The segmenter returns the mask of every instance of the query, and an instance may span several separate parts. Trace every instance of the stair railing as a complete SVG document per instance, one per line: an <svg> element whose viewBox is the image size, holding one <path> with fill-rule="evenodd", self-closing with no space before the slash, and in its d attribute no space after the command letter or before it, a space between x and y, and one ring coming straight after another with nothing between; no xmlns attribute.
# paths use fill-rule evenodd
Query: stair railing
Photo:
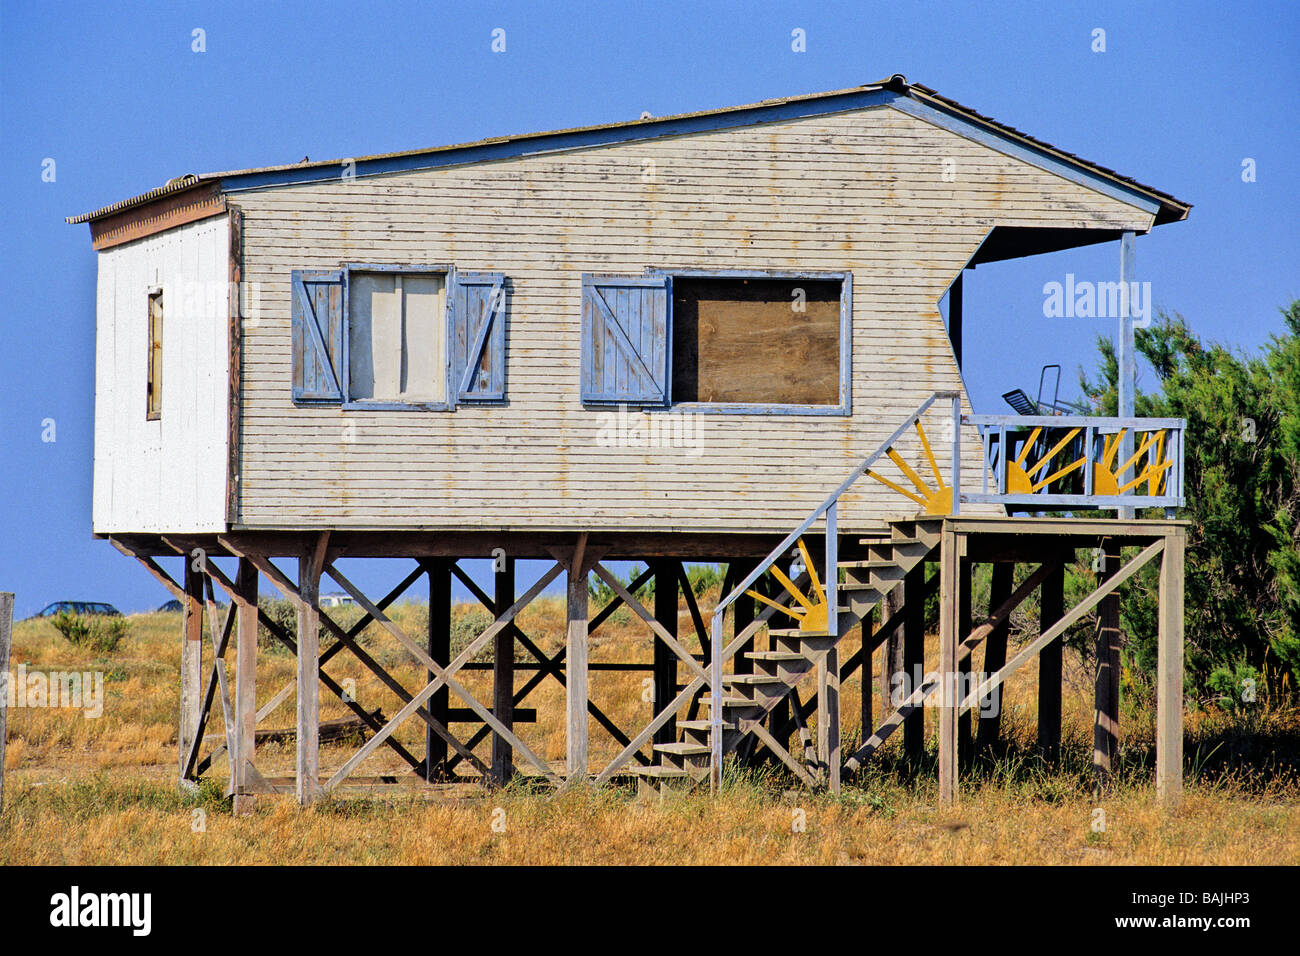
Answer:
<svg viewBox="0 0 1300 956"><path fill-rule="evenodd" d="M951 466L952 514L957 514L961 497L960 490L961 457L960 452L961 420L961 401L959 392L936 391L905 419L902 424L853 470L847 478L796 528L789 534L714 608L711 626L711 648L710 689L711 697L710 758L711 788L716 793L721 783L722 748L723 735L722 718L723 619L725 610L741 596L812 527L824 516L825 528L824 586L827 612L827 629L838 635L838 504L840 499L881 457L886 455L909 428L914 426L936 401L948 398L952 404L952 429Z"/></svg>

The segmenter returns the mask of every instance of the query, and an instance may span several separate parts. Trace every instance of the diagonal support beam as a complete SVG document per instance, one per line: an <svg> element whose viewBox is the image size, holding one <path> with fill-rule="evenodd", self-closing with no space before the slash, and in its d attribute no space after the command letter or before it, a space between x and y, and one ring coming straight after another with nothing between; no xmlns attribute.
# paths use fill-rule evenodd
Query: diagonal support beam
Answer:
<svg viewBox="0 0 1300 956"><path fill-rule="evenodd" d="M867 758L879 748L906 719L924 705L924 701L940 686L939 681L924 681L902 703L844 763L844 769L856 771ZM957 661L966 660L979 643L1011 614L1051 572L1053 566L1049 563L1040 566L1020 587L961 642L957 649ZM899 614L907 614L904 608Z"/></svg>
<svg viewBox="0 0 1300 956"><path fill-rule="evenodd" d="M180 585L164 570L159 566L153 558L115 537L110 537L109 541L117 550L126 556L134 558L178 600L184 600L185 595L184 588Z"/></svg>
<svg viewBox="0 0 1300 956"><path fill-rule="evenodd" d="M527 758L548 779L558 784L559 780L549 766L452 676L498 633L508 627L518 613L532 602L564 569L557 563L545 574L513 605L501 615L444 668L431 658L421 646L412 640L380 610L376 607L331 563L325 571L428 669L437 676L380 731L343 765L328 782L327 789L334 788L411 714L444 684L508 743Z"/></svg>
<svg viewBox="0 0 1300 956"><path fill-rule="evenodd" d="M692 700L696 693L709 683L706 678L696 677L685 686L681 692L634 737L628 745L595 777L594 784L599 785L606 782L634 756L653 736L655 731L666 722L688 701ZM757 615L752 623L735 636L723 649L723 660L729 659L759 631L778 610L774 608L766 608ZM797 587L802 587L808 579L806 571L795 582Z"/></svg>
<svg viewBox="0 0 1300 956"><path fill-rule="evenodd" d="M817 788L817 782L802 763L795 759L777 740L767 728L757 721L749 728L762 744L792 770L805 786L811 790Z"/></svg>
<svg viewBox="0 0 1300 956"><path fill-rule="evenodd" d="M707 674L699 662L655 618L639 601L634 598L612 574L599 563L595 563L593 570L624 602L632 610L646 623L659 639L665 643L686 665L698 677L707 681Z"/></svg>
<svg viewBox="0 0 1300 956"><path fill-rule="evenodd" d="M1126 564L1119 572L1108 579L1055 624L1026 646L1009 662L995 674L991 675L974 691L962 701L959 713L964 713L993 690L1002 685L1008 677L1021 667L1045 646L1063 634L1071 626L1083 617L1151 560L1163 551L1165 544L1162 538L1150 545Z"/></svg>

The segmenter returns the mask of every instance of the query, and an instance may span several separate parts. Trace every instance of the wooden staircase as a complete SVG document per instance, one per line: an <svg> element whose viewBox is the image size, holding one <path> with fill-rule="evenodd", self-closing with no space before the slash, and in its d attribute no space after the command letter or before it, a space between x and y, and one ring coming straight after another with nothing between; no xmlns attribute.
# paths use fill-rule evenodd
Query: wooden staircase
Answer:
<svg viewBox="0 0 1300 956"><path fill-rule="evenodd" d="M721 724L722 735L721 754L734 752L783 700L788 699L799 683L812 674L842 638L903 582L904 577L938 546L943 518L918 516L889 522L890 535L867 543L867 559L835 561L845 580L826 590L836 596L837 612L834 630L819 627L769 628L769 649L744 653L754 666L753 673L727 673L722 675ZM710 777L714 757L712 695L707 693L700 699L711 708L708 719L678 721L679 740L653 746L660 758L658 764L634 768L642 793L660 794L669 789L688 789Z"/></svg>

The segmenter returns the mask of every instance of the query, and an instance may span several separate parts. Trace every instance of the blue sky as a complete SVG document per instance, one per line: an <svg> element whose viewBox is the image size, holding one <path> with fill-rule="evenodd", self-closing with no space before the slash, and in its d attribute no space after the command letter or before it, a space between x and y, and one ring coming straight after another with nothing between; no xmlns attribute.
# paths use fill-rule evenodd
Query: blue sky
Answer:
<svg viewBox="0 0 1300 956"><path fill-rule="evenodd" d="M167 596L139 567L90 535L95 263L86 226L66 226L62 219L138 193L183 173L360 155L525 132L696 110L855 85L897 72L1013 126L1194 203L1191 218L1137 240L1137 279L1151 282L1155 304L1182 313L1200 335L1253 351L1280 328L1277 309L1300 295L1297 114L1300 103L1300 5L1293 3L793 3L275 3L21 4L0 2L0 180L5 318L0 334L0 542L0 589L16 591L19 616L60 598L106 599L129 611L156 605ZM1093 368L1095 338L1109 320L1044 319L1042 285L1066 274L1106 281L1118 274L1118 243L979 268L966 282L966 376L977 411L997 411L1002 390L1036 386L1039 365L1057 361L1065 367L1064 395L1075 393L1078 367ZM359 580L376 590L401 574L367 567ZM790 49L795 28L806 31L806 53ZM505 53L490 50L495 28L505 29ZM1256 182L1242 182L1242 162L1255 160ZM191 51L194 29L205 32L206 52ZM46 418L55 420L55 442L41 441ZM42 181L44 160L54 159L55 181ZM1093 52L1096 29L1105 30L1105 52Z"/></svg>

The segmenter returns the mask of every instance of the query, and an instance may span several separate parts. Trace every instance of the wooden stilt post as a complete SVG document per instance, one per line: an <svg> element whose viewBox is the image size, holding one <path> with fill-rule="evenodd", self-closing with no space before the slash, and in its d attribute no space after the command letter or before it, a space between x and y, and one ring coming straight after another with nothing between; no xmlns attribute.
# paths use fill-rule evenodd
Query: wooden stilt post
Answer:
<svg viewBox="0 0 1300 956"><path fill-rule="evenodd" d="M906 695L896 684L896 675L905 674L903 647L903 628L895 627L881 647L880 694L882 718L899 705ZM903 587L895 586L885 597L881 607L881 624L893 619L903 608ZM864 722L863 743L868 738L875 725L874 721Z"/></svg>
<svg viewBox="0 0 1300 956"><path fill-rule="evenodd" d="M588 595L588 569L586 565L586 537L584 533L573 553L568 575L567 602L566 679L567 715L567 781L570 786L586 783L588 770L588 629L589 608Z"/></svg>
<svg viewBox="0 0 1300 956"><path fill-rule="evenodd" d="M1060 753L1062 718L1063 642L1059 637L1045 646L1039 653L1038 716L1037 749L1042 758L1053 765L1059 761ZM1056 564L1040 586L1040 634L1046 631L1064 615L1064 564Z"/></svg>
<svg viewBox="0 0 1300 956"><path fill-rule="evenodd" d="M980 702L981 711L978 722L976 747L978 751L985 752L996 744L1000 734L1002 687L993 690L988 699ZM983 671L986 676L996 673L1005 665L1007 645L1010 628L1009 616L986 637ZM990 614L1010 597L1013 590L1014 562L997 562L992 565L989 610Z"/></svg>
<svg viewBox="0 0 1300 956"><path fill-rule="evenodd" d="M769 715L769 726L771 734L780 746L788 750L790 737L789 728L793 727L792 714L792 701L787 697L778 702ZM789 577L792 564L790 555L784 555L773 564ZM765 577L768 597L777 597L779 584L769 575ZM769 650L777 650L774 639L769 636ZM742 580L743 576L736 579Z"/></svg>
<svg viewBox="0 0 1300 956"><path fill-rule="evenodd" d="M920 562L904 577L903 668L907 679L904 688L909 694L919 687L924 674L925 611L924 604L925 562ZM923 754L925 725L923 708L918 708L904 719L903 730L903 748L906 759L913 763L918 762Z"/></svg>
<svg viewBox="0 0 1300 956"><path fill-rule="evenodd" d="M7 699L9 691L9 682L13 679L9 672L9 663L11 650L14 596L13 592L0 592L0 811L3 809Z"/></svg>
<svg viewBox="0 0 1300 956"><path fill-rule="evenodd" d="M657 559L652 563L654 575L654 618L673 638L678 636L679 591L677 563L666 559ZM652 694L654 715L661 713L677 695L677 657L668 644L656 635L653 642ZM654 733L654 744L667 744L676 741L676 716L670 718ZM662 762L662 753L654 751L654 762Z"/></svg>
<svg viewBox="0 0 1300 956"><path fill-rule="evenodd" d="M863 658L860 671L861 683L860 718L859 743L864 742L870 735L874 726L873 687L874 673L872 655L867 649L871 646L876 627L876 618L880 612L878 608L874 608L861 621L860 629L863 651Z"/></svg>
<svg viewBox="0 0 1300 956"><path fill-rule="evenodd" d="M841 779L841 731L839 662L838 647L827 651L823 662L817 667L817 716L817 758L825 773L824 780L831 793L839 794Z"/></svg>
<svg viewBox="0 0 1300 956"><path fill-rule="evenodd" d="M513 625L501 630L493 639L494 655L493 660L494 714L508 730L513 730L514 664L515 635ZM500 560L495 572L495 614L501 616L515 603L515 559L506 557ZM494 733L492 739L492 777L497 786L505 786L513 774L513 752L511 746L500 734Z"/></svg>
<svg viewBox="0 0 1300 956"><path fill-rule="evenodd" d="M959 588L957 642L964 641L973 628L972 602L973 578L973 566L969 559L961 558L958 570L958 584ZM973 751L973 739L972 724L974 716L974 711L965 715L958 715L957 720L959 763L969 763ZM972 669L973 655L967 655L957 664L958 681L956 685L963 695L972 687L969 679Z"/></svg>
<svg viewBox="0 0 1300 956"><path fill-rule="evenodd" d="M427 637L427 651L432 660L443 667L450 662L451 609L452 605L452 573L450 560L438 558L428 562L429 611ZM426 725L425 758L425 781L445 780L448 773L448 744L445 738ZM450 691L445 685L437 690L428 701L428 709L431 717L445 728L448 724L450 707ZM427 671L427 680L432 681L436 675Z"/></svg>
<svg viewBox="0 0 1300 956"><path fill-rule="evenodd" d="M178 738L179 748L179 779L183 785L185 781L186 766L198 727L203 704L201 664L203 637L204 594L200 558L186 555L185 560L181 658L180 665L180 705Z"/></svg>
<svg viewBox="0 0 1300 956"><path fill-rule="evenodd" d="M1156 788L1157 800L1164 809L1175 810L1181 805L1183 782L1182 775L1183 753L1184 565L1185 530L1177 527L1165 536L1165 547L1161 561L1159 589Z"/></svg>
<svg viewBox="0 0 1300 956"><path fill-rule="evenodd" d="M818 759L823 769L826 784L832 795L840 792L842 758L841 749L840 676L839 649L837 645L828 650L818 668L818 719L817 742ZM822 576L828 607L828 631L839 637L839 613L838 580L839 576L838 549L839 541L836 506L832 504L826 513L826 533L825 550L822 556Z"/></svg>
<svg viewBox="0 0 1300 956"><path fill-rule="evenodd" d="M239 558L234 587L240 599L237 609L236 659L234 715L235 728L233 762L235 770L232 786L232 810L236 816L252 811L253 801L249 787L248 767L255 759L256 725L256 681L258 646L258 571L247 558Z"/></svg>
<svg viewBox="0 0 1300 956"><path fill-rule="evenodd" d="M960 573L959 536L949 530L947 521L942 535L940 559L939 621L940 641L939 667L940 683L938 777L940 806L952 805L957 796L958 746L957 742L959 697L957 663L958 630L960 626Z"/></svg>
<svg viewBox="0 0 1300 956"><path fill-rule="evenodd" d="M732 605L734 620L734 633L739 633L753 622L755 614L755 600L747 595L741 595ZM734 658L734 672L738 674L750 674L754 672L754 661L745 655L754 650L754 642L752 638L739 648ZM740 583L753 569L756 563L747 559L733 563L735 583Z"/></svg>
<svg viewBox="0 0 1300 956"><path fill-rule="evenodd" d="M299 557L299 594L301 598L297 615L297 743L295 792L299 804L305 806L315 801L319 791L319 616L313 605L318 601L320 576L325 557L324 546L328 539L328 533L323 533L316 549Z"/></svg>
<svg viewBox="0 0 1300 956"><path fill-rule="evenodd" d="M1115 591L1100 603L1096 642L1095 713L1093 762L1094 768L1094 787L1098 792L1106 785L1113 770L1118 748L1119 708L1119 684L1120 614L1119 595ZM1101 575L1103 581L1114 575L1119 569L1120 549L1110 538L1102 542L1103 568Z"/></svg>
<svg viewBox="0 0 1300 956"><path fill-rule="evenodd" d="M753 622L757 603L746 594L740 597L732 604L733 622L733 634L741 632ZM746 655L756 649L752 638L742 645L734 657L734 672L738 674L752 674L754 670L754 661ZM726 594L755 568L756 562L745 559L739 559L730 563L728 576L731 582L731 588L724 586L722 593ZM744 738L735 754L737 760L746 766L754 765L754 756L759 743L755 734ZM761 590L762 586L761 580L755 587Z"/></svg>

